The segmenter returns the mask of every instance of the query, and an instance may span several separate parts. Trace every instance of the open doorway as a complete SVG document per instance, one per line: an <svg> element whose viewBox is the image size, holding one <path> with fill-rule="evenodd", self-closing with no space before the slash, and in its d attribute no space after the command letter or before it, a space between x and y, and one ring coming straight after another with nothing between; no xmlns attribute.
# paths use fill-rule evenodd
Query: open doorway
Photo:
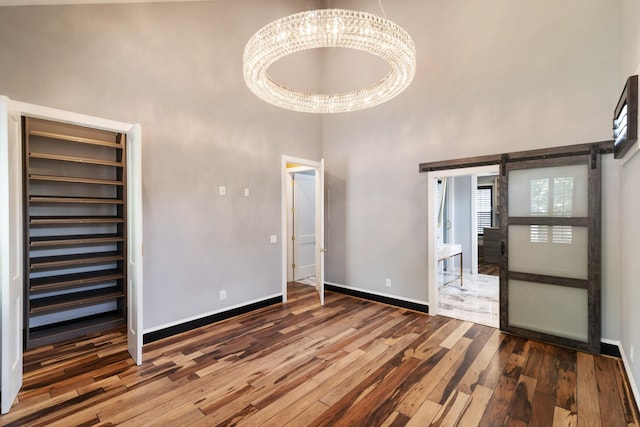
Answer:
<svg viewBox="0 0 640 427"><path fill-rule="evenodd" d="M429 290L430 312L495 327L499 326L499 280L498 273L499 245L493 253L493 241L487 244L492 248L487 251L485 233L490 237L495 230L497 236L497 199L498 193L497 182L498 166L448 170L429 173L429 198L435 208L429 209L429 234L436 237L429 240ZM490 262L484 261L488 253Z"/></svg>
<svg viewBox="0 0 640 427"><path fill-rule="evenodd" d="M23 373L23 350L24 328L29 324L24 319L25 277L23 251L24 234L23 213L23 195L22 117L30 117L72 125L125 134L127 138L125 165L119 162L118 167L126 169L127 191L122 196L126 201L127 244L125 260L127 264L126 302L127 308L127 337L128 351L137 365L142 364L142 346L143 342L142 319L143 298L142 213L141 136L140 125L114 121L12 100L4 96L0 96L0 167L3 172L0 176L0 226L0 258L5 262L0 283L2 290L0 309L3 318L1 332L2 350L0 359L1 371L1 413L9 411L22 385ZM88 159L71 156L56 156L49 153L48 160L76 163L85 163ZM69 277L69 282L59 283L62 288L75 280L79 283L87 278ZM75 217L72 220L103 221L97 217ZM59 331L66 329L70 324L61 322ZM51 217L50 221L66 221L70 220ZM86 300L75 300L75 303L84 304ZM78 142L73 138L65 141ZM57 138L61 135L47 135Z"/></svg>
<svg viewBox="0 0 640 427"><path fill-rule="evenodd" d="M476 232L478 236L478 274L493 276L499 276L499 264L501 252L500 246L499 219L498 209L499 205L499 177L497 173L485 175L477 175L477 180L475 200L477 223Z"/></svg>
<svg viewBox="0 0 640 427"><path fill-rule="evenodd" d="M285 302L302 286L314 286L318 293L320 305L324 305L324 181L323 177L324 169L324 163L297 158L282 156L282 179L283 223L282 230L283 252L282 256L283 264L283 298Z"/></svg>
<svg viewBox="0 0 640 427"><path fill-rule="evenodd" d="M302 166L287 167L290 178L290 193L287 198L288 208L287 234L292 237L287 239L287 263L288 267L287 282L297 282L310 285L315 284L315 246L316 242L315 227L315 169Z"/></svg>

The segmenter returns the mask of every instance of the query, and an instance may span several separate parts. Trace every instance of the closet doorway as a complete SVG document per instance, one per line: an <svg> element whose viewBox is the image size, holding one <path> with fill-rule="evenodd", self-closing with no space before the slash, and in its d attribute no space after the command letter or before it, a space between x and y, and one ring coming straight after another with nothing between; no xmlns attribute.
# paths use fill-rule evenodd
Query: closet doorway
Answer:
<svg viewBox="0 0 640 427"><path fill-rule="evenodd" d="M295 283L313 286L317 289L320 305L324 304L324 231L324 160L314 161L286 156L282 156L282 261L283 301L287 302L290 283Z"/></svg>
<svg viewBox="0 0 640 427"><path fill-rule="evenodd" d="M23 324L24 277L22 253L24 240L23 231L22 193L21 140L21 117L25 116L126 134L128 143L126 169L129 182L126 195L128 209L127 276L127 337L129 353L137 364L142 364L142 289L143 283L142 230L141 139L140 125L118 122L11 100L4 96L0 96L0 171L0 187L0 258L2 265L0 277L2 322L1 329L2 354L0 358L1 372L1 413L8 412L22 384Z"/></svg>

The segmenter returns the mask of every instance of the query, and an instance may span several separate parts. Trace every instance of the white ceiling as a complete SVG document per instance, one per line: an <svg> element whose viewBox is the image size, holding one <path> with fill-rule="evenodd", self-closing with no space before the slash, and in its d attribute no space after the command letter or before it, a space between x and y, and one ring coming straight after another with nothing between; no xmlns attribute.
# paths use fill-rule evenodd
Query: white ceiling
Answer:
<svg viewBox="0 0 640 427"><path fill-rule="evenodd" d="M19 6L42 5L52 5L75 4L104 4L127 3L139 3L162 2L191 1L211 1L209 0L0 0L0 6Z"/></svg>

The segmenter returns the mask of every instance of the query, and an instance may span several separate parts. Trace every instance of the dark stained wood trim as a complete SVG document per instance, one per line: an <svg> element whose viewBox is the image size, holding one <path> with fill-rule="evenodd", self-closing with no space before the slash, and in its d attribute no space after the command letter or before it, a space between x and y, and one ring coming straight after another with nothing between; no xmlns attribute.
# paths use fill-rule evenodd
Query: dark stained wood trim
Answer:
<svg viewBox="0 0 640 427"><path fill-rule="evenodd" d="M577 165L588 163L590 156L583 152L581 152L574 155L565 154L556 156L549 156L534 158L527 158L517 159L510 157L509 170L511 171L532 169L533 168L540 168L559 167Z"/></svg>
<svg viewBox="0 0 640 427"><path fill-rule="evenodd" d="M499 271L499 304L500 308L499 319L499 326L501 331L509 331L509 326L508 320L509 304L508 279L509 262L508 257L509 238L508 207L509 200L508 195L509 190L508 175L508 169L505 156L505 160L501 166L499 202L499 226L501 237L501 253Z"/></svg>
<svg viewBox="0 0 640 427"><path fill-rule="evenodd" d="M412 310L428 314L429 312L429 306L426 304L422 304L408 301L385 296L378 295L356 290L350 288L332 285L330 284L325 284L325 290L339 293L363 299L387 304L398 307Z"/></svg>
<svg viewBox="0 0 640 427"><path fill-rule="evenodd" d="M588 280L561 277L535 274L509 271L509 279L523 281L547 284L551 285L568 287L584 289L588 289Z"/></svg>
<svg viewBox="0 0 640 427"><path fill-rule="evenodd" d="M30 234L30 226L29 221L25 219L31 217L31 212L29 200L30 188L30 182L25 171L29 170L29 164L30 140L29 135L31 128L31 121L22 115L21 119L22 139L22 169L21 173L22 177L22 185L23 219L22 223L23 249L23 279L27 283L30 276L30 248L28 244L25 244ZM30 338L28 328L30 314L29 316L28 302L31 298L31 288L25 283L23 286L23 303L23 308L22 312L23 320L23 326L22 330L23 340L23 346L25 347Z"/></svg>
<svg viewBox="0 0 640 427"><path fill-rule="evenodd" d="M446 170L464 168L486 166L500 164L502 155L497 154L495 155L490 155L449 160L421 163L419 166L419 172L428 172L442 170Z"/></svg>
<svg viewBox="0 0 640 427"><path fill-rule="evenodd" d="M501 164L505 158L508 163L509 162L543 159L581 155L586 155L590 154L592 145L596 144L600 154L606 154L613 153L613 140L606 140L597 142L531 150L516 152L463 158L421 163L419 165L419 172L427 172L465 168L495 165Z"/></svg>
<svg viewBox="0 0 640 427"><path fill-rule="evenodd" d="M604 140L606 141L601 141L564 146L560 146L517 152L509 154L509 161L522 161L554 158L559 157L573 157L581 155L590 155L592 146L596 145L600 154L606 154L613 153L613 140Z"/></svg>
<svg viewBox="0 0 640 427"><path fill-rule="evenodd" d="M143 339L144 344L146 344L181 333L224 320L269 306L282 303L283 299L281 295L262 301L229 310L173 326L156 331L145 333Z"/></svg>
<svg viewBox="0 0 640 427"><path fill-rule="evenodd" d="M588 320L589 324L588 328L590 346L589 350L594 353L600 350L601 330L601 249L602 245L601 234L601 209L602 201L601 194L602 190L601 165L601 156L597 154L597 149L593 146L592 155L592 162L589 171L588 183L589 187L588 208L590 224L588 230L588 280L590 284L588 291Z"/></svg>
<svg viewBox="0 0 640 427"><path fill-rule="evenodd" d="M586 217L510 217L508 220L508 225L516 225L524 226L533 225L556 226L565 226L588 227L590 223L590 219Z"/></svg>
<svg viewBox="0 0 640 427"><path fill-rule="evenodd" d="M505 332L529 339L535 340L548 343L562 347L598 354L597 351L592 351L589 343L587 342L581 341L574 339L562 337L545 333L522 328L516 326L510 325L509 330ZM598 350L600 344L598 341Z"/></svg>

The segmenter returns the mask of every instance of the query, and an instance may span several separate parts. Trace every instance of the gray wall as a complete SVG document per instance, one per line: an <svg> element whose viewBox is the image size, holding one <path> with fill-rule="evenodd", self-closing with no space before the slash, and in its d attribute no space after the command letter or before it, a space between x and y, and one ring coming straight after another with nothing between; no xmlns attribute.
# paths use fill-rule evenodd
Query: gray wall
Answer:
<svg viewBox="0 0 640 427"><path fill-rule="evenodd" d="M622 332L621 339L625 355L630 363L631 348L634 348L634 362L629 364L634 382L636 386L636 398L639 398L637 386L640 385L640 327L640 311L638 307L640 303L640 264L638 260L638 243L640 239L640 201L638 188L640 181L640 155L637 154L621 167L620 182L621 202L619 212L619 219L621 239L620 253L621 289L620 319ZM640 74L640 24L638 18L640 14L640 0L623 0L623 66L620 81L624 81L629 75Z"/></svg>
<svg viewBox="0 0 640 427"><path fill-rule="evenodd" d="M426 175L418 173L418 163L423 162L604 140L610 138L611 110L621 91L619 42L620 38L621 3L590 0L511 2L507 0L431 2L409 0L385 3L386 15L410 32L416 44L418 58L416 78L407 91L388 103L365 111L324 117L323 146L329 191L333 192L329 209L329 235L327 277L329 281L376 292L386 292L384 277L393 279L392 293L400 297L427 301L427 240L432 237L426 228L428 201ZM358 8L377 13L375 2L345 0L340 7ZM618 308L604 307L605 314ZM331 79L332 73L325 73L325 80Z"/></svg>
<svg viewBox="0 0 640 427"><path fill-rule="evenodd" d="M142 125L143 149L144 263L144 326L146 330L281 293L281 246L269 244L269 235L280 235L280 154L313 159L321 158L321 116L296 114L267 105L249 92L242 77L242 51L250 36L267 22L300 9L294 2L233 1L212 2L0 8L0 93L17 100ZM312 66L297 80L307 80L310 86L321 84L319 57L306 56ZM226 185L227 196L217 196L219 185ZM220 289L227 289L227 300L219 301ZM243 197L243 188L250 188L250 198Z"/></svg>
<svg viewBox="0 0 640 427"><path fill-rule="evenodd" d="M463 258L463 269L470 270L472 261L471 232L471 175L467 176L460 176L452 178L454 184L453 189L454 209L453 216L454 232L453 243L462 244Z"/></svg>

